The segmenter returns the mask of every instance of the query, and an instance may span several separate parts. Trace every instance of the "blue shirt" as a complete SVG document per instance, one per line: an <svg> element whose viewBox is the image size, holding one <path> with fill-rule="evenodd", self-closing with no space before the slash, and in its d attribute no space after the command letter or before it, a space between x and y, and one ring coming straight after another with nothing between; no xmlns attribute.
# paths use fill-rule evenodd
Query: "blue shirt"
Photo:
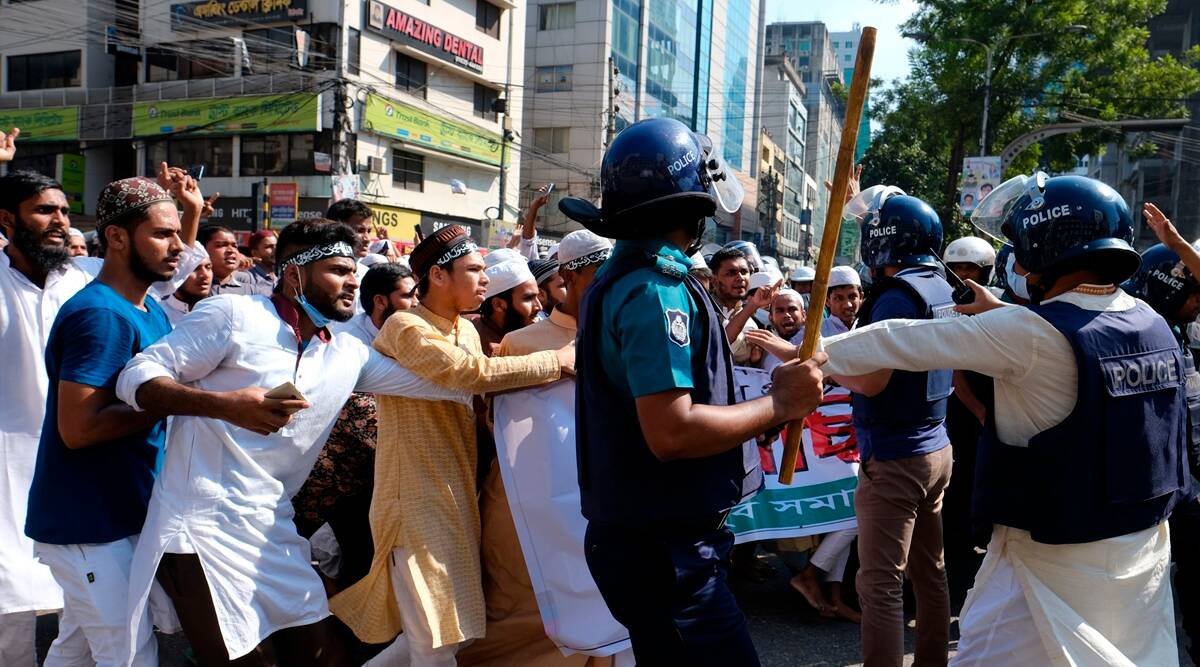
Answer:
<svg viewBox="0 0 1200 667"><path fill-rule="evenodd" d="M118 375L132 357L172 329L161 306L153 298L146 298L143 312L98 279L93 281L63 305L52 327L46 350L46 365L50 389L30 494L25 531L35 541L52 544L106 543L137 534L141 531L165 439L165 421L159 421L149 430L80 449L67 448L57 427L59 381L65 381L114 391Z"/></svg>
<svg viewBox="0 0 1200 667"><path fill-rule="evenodd" d="M691 268L691 261L681 250L659 239L643 241L617 240L612 258L597 271L597 278L622 255L630 253L649 253L657 256L658 268L638 269L617 280L610 289L602 305L603 325L600 343L602 366L615 385L627 391L636 398L672 390L694 388L694 377L704 375L697 367L704 365L703 332L697 320L697 305L692 298L682 276Z"/></svg>

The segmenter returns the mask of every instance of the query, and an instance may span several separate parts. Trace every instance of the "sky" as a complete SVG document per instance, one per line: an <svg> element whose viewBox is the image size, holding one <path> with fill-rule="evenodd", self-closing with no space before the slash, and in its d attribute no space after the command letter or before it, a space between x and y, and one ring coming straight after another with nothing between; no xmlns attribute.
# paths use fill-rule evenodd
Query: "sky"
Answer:
<svg viewBox="0 0 1200 667"><path fill-rule="evenodd" d="M916 44L911 40L901 37L899 26L918 8L915 0L897 0L886 4L870 0L766 0L766 22L805 21L822 21L833 31L849 31L855 22L878 29L876 50L872 65L872 76L890 84L893 79L906 77L909 70L907 51Z"/></svg>

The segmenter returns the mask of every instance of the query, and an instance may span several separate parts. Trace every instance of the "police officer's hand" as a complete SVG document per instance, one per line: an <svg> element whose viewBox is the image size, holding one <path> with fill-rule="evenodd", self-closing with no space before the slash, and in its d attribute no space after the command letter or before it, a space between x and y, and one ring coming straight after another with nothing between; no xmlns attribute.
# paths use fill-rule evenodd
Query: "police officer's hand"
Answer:
<svg viewBox="0 0 1200 667"><path fill-rule="evenodd" d="M813 412L820 403L823 395L823 374L820 368L829 358L822 352L817 352L811 359L804 361L794 360L778 367L773 373L770 394L778 410L788 420L802 419Z"/></svg>
<svg viewBox="0 0 1200 667"><path fill-rule="evenodd" d="M572 342L567 345L555 351L559 361L561 371L563 375L575 375L575 364L576 350L575 343Z"/></svg>
<svg viewBox="0 0 1200 667"><path fill-rule="evenodd" d="M967 315L976 315L1005 305L987 288L980 285L973 280L967 279L964 283L974 292L974 299L971 303L958 305L955 306L956 312Z"/></svg>

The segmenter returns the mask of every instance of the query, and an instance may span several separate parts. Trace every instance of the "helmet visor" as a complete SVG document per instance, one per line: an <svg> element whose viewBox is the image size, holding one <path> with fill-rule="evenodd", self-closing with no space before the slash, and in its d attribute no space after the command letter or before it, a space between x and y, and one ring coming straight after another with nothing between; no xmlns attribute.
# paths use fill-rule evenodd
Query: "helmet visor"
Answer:
<svg viewBox="0 0 1200 667"><path fill-rule="evenodd" d="M888 197L895 195L905 195L904 191L898 187L885 185L876 185L863 190L846 204L843 210L843 217L849 216L862 223L871 211L879 208Z"/></svg>
<svg viewBox="0 0 1200 667"><path fill-rule="evenodd" d="M1014 203L1024 195L1043 186L1045 181L1045 174L1039 172L1033 175L1019 175L1005 181L979 202L970 214L970 221L975 228L988 237L1003 244L1007 238L1002 230Z"/></svg>
<svg viewBox="0 0 1200 667"><path fill-rule="evenodd" d="M719 208L727 213L735 213L741 208L745 194L743 186L734 173L718 152L714 150L712 142L705 134L694 134L704 156L704 162L701 168L706 172L708 181L708 191L715 199Z"/></svg>

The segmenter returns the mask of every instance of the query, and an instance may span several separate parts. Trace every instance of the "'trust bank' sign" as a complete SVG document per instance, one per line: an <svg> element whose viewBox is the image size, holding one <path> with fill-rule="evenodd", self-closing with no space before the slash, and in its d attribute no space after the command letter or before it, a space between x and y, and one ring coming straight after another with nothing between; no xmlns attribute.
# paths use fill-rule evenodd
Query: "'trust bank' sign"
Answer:
<svg viewBox="0 0 1200 667"><path fill-rule="evenodd" d="M370 0L369 7L368 27L392 41L410 46L438 58L465 68L477 73L482 73L483 65L483 48L476 44L376 0Z"/></svg>

